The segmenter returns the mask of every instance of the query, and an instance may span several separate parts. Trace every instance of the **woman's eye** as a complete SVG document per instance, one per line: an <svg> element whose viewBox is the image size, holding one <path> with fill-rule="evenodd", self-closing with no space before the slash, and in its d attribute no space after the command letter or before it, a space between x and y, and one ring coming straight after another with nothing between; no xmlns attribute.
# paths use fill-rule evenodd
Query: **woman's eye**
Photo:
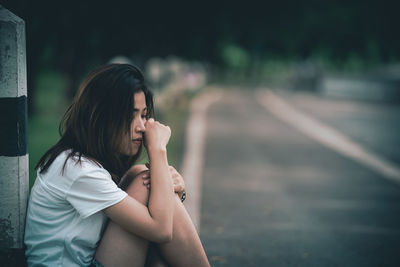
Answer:
<svg viewBox="0 0 400 267"><path fill-rule="evenodd" d="M147 119L147 114L143 114L141 117L143 118L141 119Z"/></svg>

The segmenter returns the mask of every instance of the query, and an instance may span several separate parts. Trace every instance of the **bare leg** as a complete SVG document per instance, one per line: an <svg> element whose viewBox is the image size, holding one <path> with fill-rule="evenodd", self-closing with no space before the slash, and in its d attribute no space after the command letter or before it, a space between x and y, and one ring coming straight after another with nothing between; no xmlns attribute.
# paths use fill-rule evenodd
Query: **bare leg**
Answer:
<svg viewBox="0 0 400 267"><path fill-rule="evenodd" d="M176 201L177 205L175 208L173 223L173 240L167 243L160 244L149 242L149 248L146 266L156 267L179 266L188 266L186 267L194 266L198 267L205 266L210 266L206 255L194 225L184 206L181 202L177 193L176 195ZM135 166L131 171L131 177L147 169L143 164L139 166ZM125 186L131 182L127 179L121 181Z"/></svg>
<svg viewBox="0 0 400 267"><path fill-rule="evenodd" d="M173 238L170 242L162 244L152 243L142 238L127 232L111 221L107 227L96 253L96 259L105 266L144 266L146 261L146 254L150 243L151 244L146 266L158 267L171 265L175 267L184 266L188 267L193 266L199 267L204 266L210 266L207 258L196 230L184 206L181 202L179 197L176 193L176 203L173 222ZM127 188L126 192L133 197L145 205L148 205L149 190L142 184L143 180L138 178L140 177L140 172L146 169L144 166L139 167L134 166L121 181L121 189Z"/></svg>
<svg viewBox="0 0 400 267"><path fill-rule="evenodd" d="M210 266L194 225L183 204L182 204L178 195L176 195L177 205L175 209L173 229L173 238L170 242L162 244L150 243L149 248L148 260L146 263L146 267L167 267L171 266L175 267L184 266L190 267L191 266L199 267L204 266Z"/></svg>
<svg viewBox="0 0 400 267"><path fill-rule="evenodd" d="M163 258L172 266L177 267L183 266L188 267L193 266L197 267L210 266L206 255L194 225L178 195L176 193L176 203L173 221L173 238L170 242L162 244L157 244L161 253Z"/></svg>
<svg viewBox="0 0 400 267"><path fill-rule="evenodd" d="M172 266L168 265L166 261L161 254L158 244L150 241L145 267L170 267Z"/></svg>
<svg viewBox="0 0 400 267"><path fill-rule="evenodd" d="M103 266L139 266L143 267L145 264L149 241L146 240L140 237L127 232L119 226L111 221L110 221L104 232L102 239L97 249L95 257ZM145 205L148 203L149 190L143 185L142 179L138 179L138 173L136 169L131 168L131 170L122 178L121 182L125 182L126 188L124 188L127 193Z"/></svg>

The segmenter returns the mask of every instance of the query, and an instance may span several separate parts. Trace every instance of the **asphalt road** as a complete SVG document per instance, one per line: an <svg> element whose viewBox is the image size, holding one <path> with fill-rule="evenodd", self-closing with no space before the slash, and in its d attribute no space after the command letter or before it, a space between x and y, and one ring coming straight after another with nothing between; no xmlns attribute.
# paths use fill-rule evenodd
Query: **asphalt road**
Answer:
<svg viewBox="0 0 400 267"><path fill-rule="evenodd" d="M296 108L318 119L339 130L346 135L372 152L376 153L400 166L400 105L381 101L354 101L343 99L339 99L324 97L305 92L299 93L293 93L289 91L281 91L275 92L290 103Z"/></svg>
<svg viewBox="0 0 400 267"><path fill-rule="evenodd" d="M400 266L400 185L390 181L365 166L323 146L277 118L258 103L252 91L227 91L219 101L209 109L207 116L208 125L202 185L201 220L200 236L212 266ZM388 143L398 147L400 131L390 123L382 123L383 118L395 121L399 118L392 115L393 109L370 103L365 114L356 108L348 109L345 117L339 102L307 96L282 94L284 98L297 107L355 138L361 138L363 144L399 163L396 149L388 147ZM350 123L357 115L365 118L367 122ZM327 109L325 101L330 101L330 113ZM373 114L380 114L374 123Z"/></svg>

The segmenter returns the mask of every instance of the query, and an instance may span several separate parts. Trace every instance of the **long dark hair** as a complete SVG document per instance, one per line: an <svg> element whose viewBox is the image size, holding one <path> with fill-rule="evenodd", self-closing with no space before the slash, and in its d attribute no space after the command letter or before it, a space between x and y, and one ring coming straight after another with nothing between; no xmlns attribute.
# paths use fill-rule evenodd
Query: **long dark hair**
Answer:
<svg viewBox="0 0 400 267"><path fill-rule="evenodd" d="M148 117L154 117L153 95L144 82L143 74L137 67L127 64L110 64L98 68L89 74L80 86L71 105L67 110L62 119L59 126L60 140L43 155L35 167L41 173L45 173L59 154L66 150L71 150L64 164L63 172L68 159L76 155L78 156L77 162L81 162L82 156L104 167L111 175L117 184L122 175L131 167L141 154L142 146L134 156L125 156L120 153L123 138L130 130L130 124L133 119L134 101L134 93L144 92Z"/></svg>

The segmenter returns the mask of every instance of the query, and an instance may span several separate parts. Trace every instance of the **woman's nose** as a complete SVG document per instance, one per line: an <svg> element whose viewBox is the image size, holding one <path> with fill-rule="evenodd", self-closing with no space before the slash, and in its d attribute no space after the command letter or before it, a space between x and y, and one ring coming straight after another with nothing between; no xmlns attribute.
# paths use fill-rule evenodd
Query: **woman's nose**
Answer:
<svg viewBox="0 0 400 267"><path fill-rule="evenodd" d="M144 132L145 130L144 120L140 118L137 123L135 129L136 132Z"/></svg>

